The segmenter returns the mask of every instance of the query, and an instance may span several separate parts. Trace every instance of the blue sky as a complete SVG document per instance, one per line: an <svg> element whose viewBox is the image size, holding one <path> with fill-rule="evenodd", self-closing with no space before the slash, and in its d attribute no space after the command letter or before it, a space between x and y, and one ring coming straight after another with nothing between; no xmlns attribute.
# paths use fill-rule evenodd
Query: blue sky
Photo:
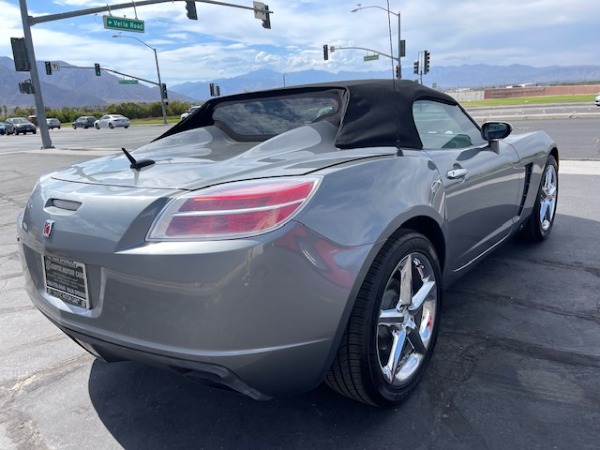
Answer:
<svg viewBox="0 0 600 450"><path fill-rule="evenodd" d="M392 61L386 58L364 62L364 50L342 50L332 53L328 61L323 60L322 47L325 43L340 47L367 47L389 54L397 54L397 16L387 14L388 2L384 0L363 0L362 7L377 6L352 13L358 3L339 0L265 0L272 12L272 30L264 29L251 11L197 2L198 21L187 20L184 3L179 1L137 8L137 17L145 21L146 33L123 32L121 35L134 37L157 49L163 82L172 85L190 81L206 81L237 76L258 69L269 69L288 74L292 83L293 72L311 69L332 71L376 71L392 69ZM403 60L403 67L411 67L418 51L430 50L432 67L468 64L523 64L541 67L553 65L600 65L600 52L598 23L600 8L597 0L496 0L492 2L477 0L402 0L389 2L390 11L401 14L401 33L406 42L406 56ZM111 37L117 32L103 28L102 13L35 25L32 29L36 58L42 61L66 61L72 64L89 67L96 62L105 67L153 80L156 74L153 52L134 39ZM1 20L0 37L0 56L12 56L10 37L23 37L19 0L0 1ZM89 0L27 0L30 15L34 17L127 2L122 0L93 1ZM112 11L114 16L135 18L134 8ZM245 6L252 6L252 0L233 0L225 2Z"/></svg>

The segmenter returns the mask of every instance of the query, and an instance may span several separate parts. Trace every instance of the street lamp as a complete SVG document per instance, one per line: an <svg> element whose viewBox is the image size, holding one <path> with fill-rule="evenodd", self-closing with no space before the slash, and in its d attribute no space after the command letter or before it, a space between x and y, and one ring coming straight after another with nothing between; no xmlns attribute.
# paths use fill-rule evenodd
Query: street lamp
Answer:
<svg viewBox="0 0 600 450"><path fill-rule="evenodd" d="M167 118L165 105L164 101L163 90L163 86L161 80L159 65L157 54L157 50L149 45L145 42L138 38L132 36L128 36L116 34L111 37L116 38L127 38L134 39L141 43L152 50L153 50L155 59L158 81L159 91L161 107L163 120L163 124L167 125Z"/></svg>
<svg viewBox="0 0 600 450"><path fill-rule="evenodd" d="M401 59L403 55L402 43L401 36L401 12L395 13L386 8L379 6L362 6L361 4L357 4L357 8L350 11L353 13L363 9L374 8L383 10L390 14L397 16L398 20L398 59L397 57L398 65L398 78L400 79L402 78L401 67Z"/></svg>

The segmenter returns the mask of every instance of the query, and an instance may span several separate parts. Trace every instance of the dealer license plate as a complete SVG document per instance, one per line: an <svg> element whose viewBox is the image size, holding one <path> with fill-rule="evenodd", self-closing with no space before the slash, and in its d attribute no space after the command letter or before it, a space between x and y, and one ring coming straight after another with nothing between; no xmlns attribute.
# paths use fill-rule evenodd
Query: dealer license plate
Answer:
<svg viewBox="0 0 600 450"><path fill-rule="evenodd" d="M43 262L46 292L51 295L67 303L89 309L90 307L87 282L86 269L84 264L66 259L43 255Z"/></svg>

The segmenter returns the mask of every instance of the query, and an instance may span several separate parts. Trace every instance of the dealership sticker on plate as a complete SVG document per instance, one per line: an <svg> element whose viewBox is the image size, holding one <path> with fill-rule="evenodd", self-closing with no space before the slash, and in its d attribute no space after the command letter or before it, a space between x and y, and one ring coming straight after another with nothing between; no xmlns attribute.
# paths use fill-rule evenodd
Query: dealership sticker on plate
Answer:
<svg viewBox="0 0 600 450"><path fill-rule="evenodd" d="M66 259L53 257L43 255L43 261L46 292L51 295L67 303L84 308L89 308L89 301L86 272L84 264Z"/></svg>

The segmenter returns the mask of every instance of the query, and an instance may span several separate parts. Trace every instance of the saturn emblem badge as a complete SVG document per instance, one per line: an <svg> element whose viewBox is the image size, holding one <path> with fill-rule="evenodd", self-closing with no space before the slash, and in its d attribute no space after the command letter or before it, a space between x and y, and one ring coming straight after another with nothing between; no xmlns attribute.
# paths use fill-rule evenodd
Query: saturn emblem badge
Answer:
<svg viewBox="0 0 600 450"><path fill-rule="evenodd" d="M47 238L49 238L53 230L53 226L54 222L53 220L46 220L46 221L43 228L43 236Z"/></svg>

